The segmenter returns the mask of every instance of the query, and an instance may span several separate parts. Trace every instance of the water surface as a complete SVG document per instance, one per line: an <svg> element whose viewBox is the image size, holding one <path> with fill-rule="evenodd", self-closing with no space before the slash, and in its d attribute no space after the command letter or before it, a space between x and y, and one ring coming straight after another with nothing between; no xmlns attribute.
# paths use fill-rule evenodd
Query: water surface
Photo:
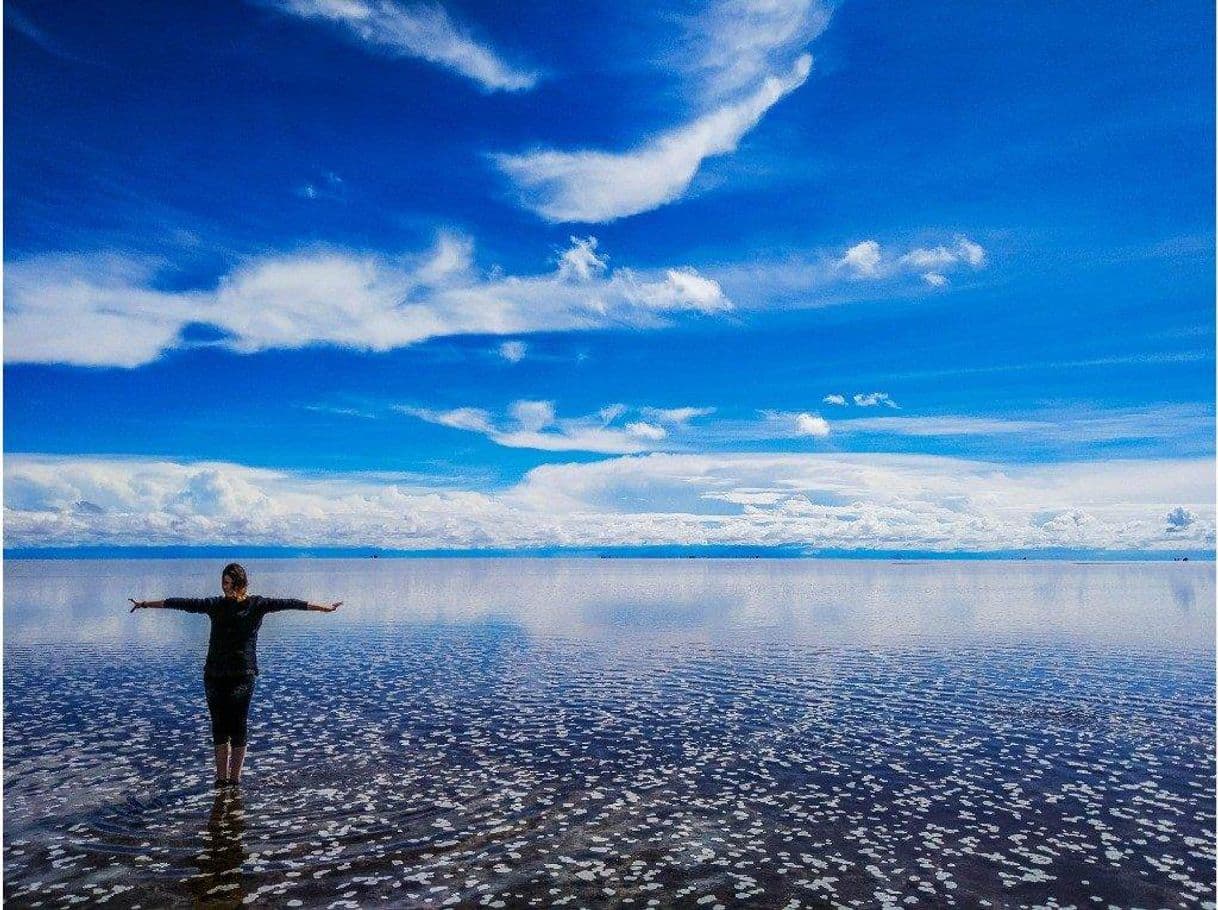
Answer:
<svg viewBox="0 0 1218 910"><path fill-rule="evenodd" d="M272 614L263 626L246 777L240 792L214 794L202 674L207 618L158 610L128 614L125 600L217 594L220 561L7 561L4 573L4 895L15 906L158 906L196 901L209 906L758 906L984 906L1213 907L1214 875L1214 565L713 560L281 560L248 562L253 592L347 602L339 614Z"/></svg>

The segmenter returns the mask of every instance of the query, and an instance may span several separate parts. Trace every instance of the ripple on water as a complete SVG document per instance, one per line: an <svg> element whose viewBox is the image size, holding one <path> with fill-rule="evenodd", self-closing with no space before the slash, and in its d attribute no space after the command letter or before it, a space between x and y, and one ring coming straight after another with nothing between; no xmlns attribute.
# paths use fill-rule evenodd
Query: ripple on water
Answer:
<svg viewBox="0 0 1218 910"><path fill-rule="evenodd" d="M150 906L193 899L212 906L546 906L631 905L874 906L1202 906L1214 891L1213 667L1204 659L1166 663L1151 655L1033 646L886 649L761 646L605 649L576 640L536 640L501 629L441 631L406 627L333 642L309 633L277 643L274 668L257 682L248 777L240 791L210 788L206 715L196 657L8 649L5 674L5 897L16 905Z"/></svg>

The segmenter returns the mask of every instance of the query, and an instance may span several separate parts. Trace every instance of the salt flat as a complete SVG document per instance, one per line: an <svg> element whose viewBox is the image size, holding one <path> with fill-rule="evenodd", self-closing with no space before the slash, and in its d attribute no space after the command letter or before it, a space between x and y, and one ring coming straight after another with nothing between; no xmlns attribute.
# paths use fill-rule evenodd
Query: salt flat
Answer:
<svg viewBox="0 0 1218 910"><path fill-rule="evenodd" d="M708 560L287 560L248 562L254 592L347 602L338 614L273 614L263 628L246 779L240 792L213 793L201 676L208 621L197 615L126 611L124 599L215 593L217 561L10 561L5 565L4 895L15 906L156 906L198 899L213 905L324 906L1205 906L1214 891L1214 565Z"/></svg>

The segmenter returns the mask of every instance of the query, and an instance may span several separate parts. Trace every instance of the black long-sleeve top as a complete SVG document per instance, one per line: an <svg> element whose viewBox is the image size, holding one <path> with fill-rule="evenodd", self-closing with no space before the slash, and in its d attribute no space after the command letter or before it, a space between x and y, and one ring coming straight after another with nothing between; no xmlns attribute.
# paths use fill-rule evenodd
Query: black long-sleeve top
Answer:
<svg viewBox="0 0 1218 910"><path fill-rule="evenodd" d="M309 605L304 600L273 598L251 595L240 601L219 596L201 599L171 598L164 600L164 608L207 614L211 622L209 646L204 672L206 676L225 676L254 675L258 673L256 650L258 632L265 614L285 610L307 610Z"/></svg>

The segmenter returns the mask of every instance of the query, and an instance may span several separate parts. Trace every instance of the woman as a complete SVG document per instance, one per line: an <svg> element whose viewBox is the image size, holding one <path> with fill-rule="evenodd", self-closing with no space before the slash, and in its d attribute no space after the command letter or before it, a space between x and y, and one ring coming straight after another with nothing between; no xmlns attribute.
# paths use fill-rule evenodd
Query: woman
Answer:
<svg viewBox="0 0 1218 910"><path fill-rule="evenodd" d="M136 601L131 597L131 613L138 609L161 608L207 614L212 623L204 675L205 692L212 725L217 787L239 784L247 746L247 716L258 670L256 655L257 634L265 614L289 609L332 612L343 604L315 605L301 600L268 598L246 593L248 578L243 566L233 563L224 568L221 579L223 596L200 599L172 598L159 601Z"/></svg>

